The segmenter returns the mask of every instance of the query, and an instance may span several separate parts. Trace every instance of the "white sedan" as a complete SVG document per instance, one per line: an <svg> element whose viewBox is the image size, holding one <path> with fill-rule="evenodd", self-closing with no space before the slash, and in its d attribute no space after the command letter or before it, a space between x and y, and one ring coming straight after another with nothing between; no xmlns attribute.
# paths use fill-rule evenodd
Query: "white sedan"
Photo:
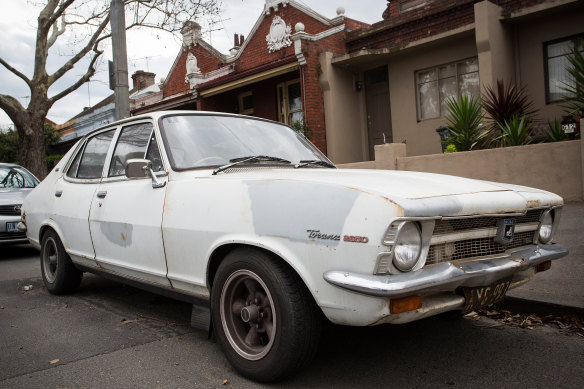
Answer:
<svg viewBox="0 0 584 389"><path fill-rule="evenodd" d="M409 322L450 310L469 311L502 299L508 289L524 282L569 251L553 242L563 202L558 195L535 189L446 176L412 172L338 169L303 137L282 124L250 117L191 111L166 111L128 118L95 131L79 141L24 202L21 229L26 229L29 241L40 249L42 275L48 291L57 294L72 292L80 285L83 272L98 273L193 303L192 326L213 330L229 361L242 374L258 381L269 381L287 375L309 363L316 352L323 318L339 324L359 326Z"/></svg>

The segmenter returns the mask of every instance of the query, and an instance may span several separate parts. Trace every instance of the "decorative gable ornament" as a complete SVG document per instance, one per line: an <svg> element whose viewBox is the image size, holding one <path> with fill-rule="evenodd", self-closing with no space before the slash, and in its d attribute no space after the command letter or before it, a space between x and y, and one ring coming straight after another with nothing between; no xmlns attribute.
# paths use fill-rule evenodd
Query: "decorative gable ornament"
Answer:
<svg viewBox="0 0 584 389"><path fill-rule="evenodd" d="M194 54L189 52L187 57L185 67L186 65L186 70L185 83L189 83L192 90L197 84L197 80L202 75L200 70L197 65L197 59Z"/></svg>
<svg viewBox="0 0 584 389"><path fill-rule="evenodd" d="M292 45L291 36L292 30L291 25L286 25L285 21L279 16L274 16L270 29L270 31L266 38L267 43L269 52L271 53Z"/></svg>

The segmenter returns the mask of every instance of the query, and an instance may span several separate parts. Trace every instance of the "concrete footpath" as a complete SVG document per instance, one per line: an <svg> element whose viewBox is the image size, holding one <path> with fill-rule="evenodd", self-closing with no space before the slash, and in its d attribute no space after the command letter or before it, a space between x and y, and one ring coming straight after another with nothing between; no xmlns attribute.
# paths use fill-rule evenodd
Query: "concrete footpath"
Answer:
<svg viewBox="0 0 584 389"><path fill-rule="evenodd" d="M553 304L567 308L571 308L575 312L584 313L584 202L569 202L563 207L559 230L555 237L554 241L570 249L570 254L563 258L553 261L551 269L538 274L525 284L508 292L509 299L508 303L514 304L514 300L520 299L524 302L541 303L549 306L553 311Z"/></svg>

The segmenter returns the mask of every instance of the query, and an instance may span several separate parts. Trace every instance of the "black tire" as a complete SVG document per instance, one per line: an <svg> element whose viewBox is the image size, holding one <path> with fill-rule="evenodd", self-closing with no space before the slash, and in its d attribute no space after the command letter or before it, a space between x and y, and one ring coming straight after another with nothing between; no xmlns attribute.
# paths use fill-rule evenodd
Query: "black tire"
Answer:
<svg viewBox="0 0 584 389"><path fill-rule="evenodd" d="M264 252L250 248L240 248L229 253L220 265L214 278L212 289L212 309L214 333L228 360L239 373L251 379L264 382L273 381L297 371L311 362L317 352L320 336L321 320L312 297L300 278L283 263Z"/></svg>
<svg viewBox="0 0 584 389"><path fill-rule="evenodd" d="M41 271L44 283L49 292L56 295L71 293L78 289L82 279L83 273L74 266L69 256L66 252L58 235L52 230L48 230L43 235L41 243L41 251L40 255Z"/></svg>

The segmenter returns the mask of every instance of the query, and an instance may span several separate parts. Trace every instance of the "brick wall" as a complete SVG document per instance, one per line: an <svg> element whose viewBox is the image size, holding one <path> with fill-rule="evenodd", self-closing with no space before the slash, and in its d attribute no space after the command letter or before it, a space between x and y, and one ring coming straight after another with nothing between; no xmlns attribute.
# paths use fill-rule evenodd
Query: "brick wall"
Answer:
<svg viewBox="0 0 584 389"><path fill-rule="evenodd" d="M165 97L188 91L190 87L188 83L185 83L186 69L186 60L189 52L193 53L197 59L197 65L202 73L207 73L216 69L223 65L222 61L206 50L207 49L200 44L190 48L186 51L181 51L177 64L173 71L169 76L163 89L163 96Z"/></svg>
<svg viewBox="0 0 584 389"><path fill-rule="evenodd" d="M319 82L320 72L319 56L321 52L345 53L345 49L344 40L345 32L341 32L317 41L302 41L302 51L307 61L307 65L301 68L301 74L304 78L303 100L305 117L305 122L310 130L310 139L323 153L327 154L326 139L326 133L323 92Z"/></svg>
<svg viewBox="0 0 584 389"><path fill-rule="evenodd" d="M294 56L294 49L293 45L269 54L266 37L269 33L273 18L277 16L281 17L287 25L291 25L293 34L296 23L301 22L305 25L305 32L313 35L331 28L289 5L286 7L279 7L278 12L271 12L270 15L264 15L261 23L254 35L246 38L249 41L236 64L236 71L244 71L269 62L283 59L284 57Z"/></svg>
<svg viewBox="0 0 584 389"><path fill-rule="evenodd" d="M347 48L349 52L355 51L365 47L369 49L398 48L408 43L462 27L474 23L474 4L483 0L428 0L424 6L400 13L400 6L409 0L399 0L389 3L389 16L386 20L373 24L371 27L349 33L347 40ZM492 3L500 5L504 12L513 12L545 2L549 0L491 0Z"/></svg>

